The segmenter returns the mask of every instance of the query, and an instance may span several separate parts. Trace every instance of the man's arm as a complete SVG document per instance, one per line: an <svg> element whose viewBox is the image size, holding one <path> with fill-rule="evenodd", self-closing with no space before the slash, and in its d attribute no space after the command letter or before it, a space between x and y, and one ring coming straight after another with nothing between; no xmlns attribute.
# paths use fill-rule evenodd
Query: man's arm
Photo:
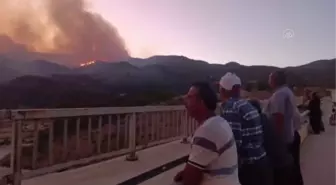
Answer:
<svg viewBox="0 0 336 185"><path fill-rule="evenodd" d="M200 137L194 136L193 143L190 155L186 165L182 173L182 179L183 185L198 185L202 182L203 176L204 171L209 164L215 159L218 157L217 148L215 143L210 139L206 137Z"/></svg>
<svg viewBox="0 0 336 185"><path fill-rule="evenodd" d="M270 105L270 112L273 120L275 124L276 130L278 133L282 134L284 129L284 116L286 99L284 94L275 94Z"/></svg>
<svg viewBox="0 0 336 185"><path fill-rule="evenodd" d="M200 185L202 181L203 177L203 170L187 163L182 173L182 178L181 180L183 185Z"/></svg>
<svg viewBox="0 0 336 185"><path fill-rule="evenodd" d="M272 116L273 119L275 124L276 130L279 134L283 133L284 125L284 115L282 113L276 112L277 113L273 113Z"/></svg>
<svg viewBox="0 0 336 185"><path fill-rule="evenodd" d="M262 122L261 120L261 116L259 112L250 102L246 101L240 101L238 105L237 103L237 109L238 107L239 114L242 118L241 127L241 137L242 143L248 143L252 141L257 142L256 138L262 138L263 128Z"/></svg>
<svg viewBox="0 0 336 185"><path fill-rule="evenodd" d="M242 131L241 124L237 119L234 112L233 114L232 111L229 113L225 113L224 110L223 106L221 106L221 111L220 116L226 120L230 125L234 135L236 142L238 152L239 151L242 144L241 131ZM234 109L234 111L239 111L238 109Z"/></svg>

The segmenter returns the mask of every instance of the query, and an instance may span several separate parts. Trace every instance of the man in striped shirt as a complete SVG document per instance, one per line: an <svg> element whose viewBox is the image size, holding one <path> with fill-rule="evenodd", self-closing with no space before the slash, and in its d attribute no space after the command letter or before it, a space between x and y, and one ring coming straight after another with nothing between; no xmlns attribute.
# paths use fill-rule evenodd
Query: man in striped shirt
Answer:
<svg viewBox="0 0 336 185"><path fill-rule="evenodd" d="M174 180L179 184L188 185L239 185L238 172L238 163L236 145L232 131L228 123L223 118L215 115L215 110L217 106L217 98L216 94L207 83L195 83L190 89L188 93L185 97L185 102L188 114L196 120L200 124L193 135L191 149L187 163L183 171L177 174Z"/></svg>
<svg viewBox="0 0 336 185"><path fill-rule="evenodd" d="M263 130L260 116L257 110L246 100L240 98L240 91L241 81L239 77L232 73L226 73L221 79L219 83L220 87L220 95L223 102L221 108L221 116L228 121L233 131L237 146L239 162L239 180L242 185L268 185L273 184L273 180L270 166L263 144Z"/></svg>

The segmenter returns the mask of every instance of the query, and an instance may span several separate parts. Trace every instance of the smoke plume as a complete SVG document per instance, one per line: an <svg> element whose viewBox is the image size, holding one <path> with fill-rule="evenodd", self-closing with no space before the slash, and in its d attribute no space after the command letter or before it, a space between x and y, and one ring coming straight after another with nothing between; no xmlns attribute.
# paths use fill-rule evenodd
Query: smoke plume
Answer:
<svg viewBox="0 0 336 185"><path fill-rule="evenodd" d="M0 54L4 54L13 57L17 57L21 59L38 59L57 60L56 62L76 64L92 60L98 60L115 61L127 59L129 55L123 40L118 34L116 29L99 15L89 11L84 0L0 0Z"/></svg>

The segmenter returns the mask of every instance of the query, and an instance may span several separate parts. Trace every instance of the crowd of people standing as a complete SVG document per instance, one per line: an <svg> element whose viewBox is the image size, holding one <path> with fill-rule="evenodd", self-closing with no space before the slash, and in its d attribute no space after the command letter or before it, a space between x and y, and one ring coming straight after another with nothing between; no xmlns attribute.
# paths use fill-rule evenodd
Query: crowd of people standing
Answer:
<svg viewBox="0 0 336 185"><path fill-rule="evenodd" d="M227 73L219 80L219 91L221 104L220 109L220 115L214 114L217 107L217 95L208 83L194 83L184 98L185 105L190 116L200 124L192 136L191 149L188 160L184 169L174 177L174 183L184 185L304 185L300 167L300 147L301 139L298 131L301 125L300 114L296 104L295 96L292 91L287 85L286 80L286 76L284 71L277 71L270 74L269 79L269 84L273 91L272 95L268 101L266 106L262 109L259 101L243 99L240 95L242 83L240 78L235 73ZM318 133L322 129L320 107L317 107L318 102L317 95L313 95L308 107L311 111L310 115L310 119L314 132Z"/></svg>

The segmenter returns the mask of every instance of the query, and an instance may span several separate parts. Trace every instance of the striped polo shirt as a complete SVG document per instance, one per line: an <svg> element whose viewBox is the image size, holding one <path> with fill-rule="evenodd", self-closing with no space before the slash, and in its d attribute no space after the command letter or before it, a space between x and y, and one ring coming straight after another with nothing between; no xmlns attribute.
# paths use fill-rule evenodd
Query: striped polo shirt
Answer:
<svg viewBox="0 0 336 185"><path fill-rule="evenodd" d="M203 181L200 185L239 185L238 173L237 164L238 161L237 156L237 151L234 137L231 129L229 125L222 117L218 116L214 116L205 121L195 132L192 139L191 151L189 155L188 164L198 168L204 171L204 176Z"/></svg>
<svg viewBox="0 0 336 185"><path fill-rule="evenodd" d="M227 120L233 131L236 142L238 148L239 162L242 164L253 164L257 161L265 157L266 153L263 144L263 129L259 113L248 101L244 99L234 98L230 98L227 102L222 104L221 116L226 120Z"/></svg>

